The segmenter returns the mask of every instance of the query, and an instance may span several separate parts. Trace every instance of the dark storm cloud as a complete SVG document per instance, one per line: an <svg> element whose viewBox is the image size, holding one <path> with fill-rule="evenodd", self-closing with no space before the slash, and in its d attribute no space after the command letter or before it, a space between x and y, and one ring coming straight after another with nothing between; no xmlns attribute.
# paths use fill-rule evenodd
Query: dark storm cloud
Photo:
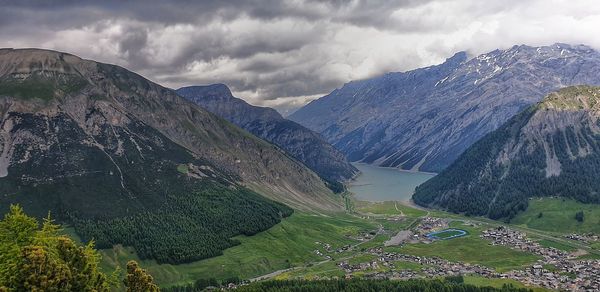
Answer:
<svg viewBox="0 0 600 292"><path fill-rule="evenodd" d="M425 0L414 0L392 1L381 0L359 1L316 0L300 1L260 0L246 1L241 0L167 1L153 0L123 1L119 0L101 1L92 1L88 0L76 1L65 0L59 1L0 1L4 11L4 22L19 18L24 15L33 16L45 16L42 21L55 20L47 24L58 27L89 21L97 20L103 17L123 17L151 22L156 22L168 24L177 23L188 23L209 22L216 18L232 19L244 14L254 18L269 20L290 17L312 20L327 18L333 18L355 24L380 26L385 24L386 18L396 9L402 7L411 7L429 2ZM72 18L63 16L72 13L84 13L85 17L78 17Z"/></svg>
<svg viewBox="0 0 600 292"><path fill-rule="evenodd" d="M437 63L461 49L477 53L522 43L540 45L558 42L572 42L600 46L596 31L600 23L600 10L593 0L532 0L528 1L506 0L481 1L477 0L349 0L230 0L177 1L141 0L134 1L110 0L106 1L30 0L12 1L0 0L0 47L41 47L66 51L88 58L123 65L170 87L221 82L229 85L235 93L253 103L278 107L282 109L294 108L351 80L369 77L389 71L399 71Z"/></svg>

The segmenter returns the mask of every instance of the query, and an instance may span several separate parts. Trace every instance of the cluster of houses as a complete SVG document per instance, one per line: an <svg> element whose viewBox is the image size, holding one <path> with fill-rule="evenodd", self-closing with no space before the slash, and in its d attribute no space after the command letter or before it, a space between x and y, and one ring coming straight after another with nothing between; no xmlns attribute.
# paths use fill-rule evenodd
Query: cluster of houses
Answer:
<svg viewBox="0 0 600 292"><path fill-rule="evenodd" d="M538 263L529 269L518 271L512 271L501 276L518 280L526 284L535 285L553 289L557 289L573 291L600 291L600 277L598 273L600 266L600 260L577 260L576 256L564 251L549 247L542 247L536 242L527 239L525 234L505 227L498 227L498 228L487 230L482 233L481 237L491 240L493 244L508 246L512 248L540 255L542 258Z"/></svg>
<svg viewBox="0 0 600 292"><path fill-rule="evenodd" d="M363 277L377 279L403 279L440 277L460 275L475 275L488 278L507 278L514 279L528 285L537 286L558 290L579 291L600 291L600 260L577 260L577 254L572 254L565 251L550 247L543 247L538 242L528 239L525 233L502 226L482 231L481 238L491 241L491 245L500 245L538 255L543 258L537 263L528 269L511 271L506 273L499 273L486 267L459 262L451 262L435 257L423 257L384 251L383 247L371 248L365 253L376 255L375 259L361 263L351 264L347 261L340 262L337 266L346 273L346 277L352 277L353 273L364 272ZM448 227L448 219L426 217L413 229L414 233L409 241L414 242L429 242L430 240L426 235L434 231ZM582 235L571 234L564 237L569 239L587 243L598 241L598 236L591 234ZM319 242L315 242L328 252L340 253L352 250L354 246L348 245L335 249L329 244ZM409 262L421 265L420 270L395 268L398 262ZM360 241L366 241L374 237L377 233L369 232L358 235L356 239ZM333 259L322 251L315 250L316 254L328 260Z"/></svg>
<svg viewBox="0 0 600 292"><path fill-rule="evenodd" d="M425 217L419 222L421 223L417 226L417 230L419 234L425 235L433 231L443 229L448 227L448 221L447 219L432 217Z"/></svg>
<svg viewBox="0 0 600 292"><path fill-rule="evenodd" d="M352 273L359 272L366 272L363 277L378 279L403 279L441 277L459 275L475 275L488 278L511 278L531 286L539 286L551 289L574 291L600 291L600 260L578 260L570 253L551 247L543 247L538 243L527 238L526 234L506 227L500 227L483 231L481 237L491 241L493 245L501 245L542 256L538 263L527 269L500 273L486 267L459 262L451 262L435 257L423 257L384 251L381 247L369 249L366 253L377 255L376 259L367 262L350 265L347 261L342 262L337 265L346 272L347 277L351 277ZM424 234L447 226L447 222L432 218L424 220L423 224L417 228L418 234ZM420 264L421 270L402 270L395 267L397 262L410 262ZM378 269L385 266L387 269Z"/></svg>
<svg viewBox="0 0 600 292"><path fill-rule="evenodd" d="M345 245L335 249L329 244L316 241L315 244L320 246L328 253L333 253L331 252L337 253L341 253L353 250L353 246L351 245ZM331 259L331 257L320 250L315 248L314 253L316 254L327 259Z"/></svg>
<svg viewBox="0 0 600 292"><path fill-rule="evenodd" d="M586 243L590 243L599 241L600 239L598 235L592 234L590 233L582 235L577 234L573 233L574 234L565 235L565 238L572 240L579 241Z"/></svg>
<svg viewBox="0 0 600 292"><path fill-rule="evenodd" d="M319 250L317 249L313 251L315 252L314 253L318 256L323 258L327 260L332 260L332 257L329 255L325 254Z"/></svg>
<svg viewBox="0 0 600 292"><path fill-rule="evenodd" d="M376 236L377 232L378 231L371 231L369 232L363 232L354 237L350 236L347 236L350 238L356 240L360 242L368 241L372 239Z"/></svg>
<svg viewBox="0 0 600 292"><path fill-rule="evenodd" d="M337 265L349 275L355 272L371 272L364 275L365 278L384 279L399 279L422 278L440 277L460 275L473 274L485 277L494 277L499 276L493 270L486 267L466 263L452 262L436 257L425 257L389 252L384 252L382 247L369 249L367 252L376 256L376 259L367 262L350 265L346 260ZM406 262L415 263L421 265L421 269L418 271L414 270L396 269L396 262ZM381 267L387 267L381 271L374 271Z"/></svg>
<svg viewBox="0 0 600 292"><path fill-rule="evenodd" d="M422 265L421 274L426 277L450 276L468 274L475 274L480 276L489 277L494 275L494 270L482 266L459 262L451 262L438 257L425 257L389 252L385 252L380 248L370 250L375 254L377 254L380 261L386 263L390 263L391 268L394 268L394 262L410 262Z"/></svg>
<svg viewBox="0 0 600 292"><path fill-rule="evenodd" d="M352 265L347 261L343 261L338 264L338 268L339 267L347 273L345 274L351 274L355 272L372 270L376 270L380 268L378 261L376 260L372 260L374 261L365 262Z"/></svg>
<svg viewBox="0 0 600 292"><path fill-rule="evenodd" d="M412 243L417 243L419 242L427 244L431 243L432 239L427 236L431 232L447 228L448 226L448 221L447 219L432 217L424 217L414 229L413 228L414 232L411 239L406 241L410 241Z"/></svg>
<svg viewBox="0 0 600 292"><path fill-rule="evenodd" d="M593 261L573 261L560 268L552 268L552 271L544 268L541 264L537 264L526 270L515 270L500 276L517 280L528 285L532 285L539 286L555 290L565 291L600 291L600 280L598 276L597 270L600 266L598 260Z"/></svg>

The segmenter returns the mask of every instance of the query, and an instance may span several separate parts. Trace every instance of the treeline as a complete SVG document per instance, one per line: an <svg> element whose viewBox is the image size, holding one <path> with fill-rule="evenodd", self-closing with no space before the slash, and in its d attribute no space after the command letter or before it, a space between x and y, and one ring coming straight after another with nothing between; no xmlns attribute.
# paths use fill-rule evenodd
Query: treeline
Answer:
<svg viewBox="0 0 600 292"><path fill-rule="evenodd" d="M229 278L219 281L215 278L203 279L197 279L193 284L185 285L174 286L172 287L162 288L161 291L166 292L195 292L206 291L207 289L222 288L226 288L230 284L239 284L243 281L237 277L233 277Z"/></svg>
<svg viewBox="0 0 600 292"><path fill-rule="evenodd" d="M462 283L458 283L450 281L414 279L402 281L382 280L350 279L352 280L321 280L315 281L297 280L256 282L249 285L239 287L236 291L247 292L259 291L276 292L298 291L309 292L328 292L341 291L354 292L377 291L401 291L412 292L416 291L427 292L436 292L440 291L453 292L527 292L531 290L506 285L501 288L483 287L479 287Z"/></svg>
<svg viewBox="0 0 600 292"><path fill-rule="evenodd" d="M122 279L119 268L110 275L104 274L98 266L101 259L100 254L94 249L93 242L81 247L70 238L62 234L59 225L54 224L49 214L40 225L36 219L25 214L20 206L11 205L10 210L0 222L0 291L4 292L13 291L43 291L108 292L125 286L126 292L159 292L158 286L153 282L153 278L134 261L130 261L127 265L126 275Z"/></svg>
<svg viewBox="0 0 600 292"><path fill-rule="evenodd" d="M99 248L109 248L116 244L123 244L127 246L133 246L141 259L155 259L160 263L169 263L176 264L194 261L223 254L223 250L240 243L232 238L237 235L252 235L265 230L278 223L282 218L290 216L293 210L285 205L268 200L249 190L228 188L215 183L206 185L201 191L169 197L163 206L154 211L148 211L129 216L106 220L82 219L76 216L70 216L76 230L85 241L94 240Z"/></svg>
<svg viewBox="0 0 600 292"><path fill-rule="evenodd" d="M443 172L417 188L413 199L418 204L424 206L440 207L451 211L468 215L483 215L495 219L509 220L528 207L528 198L534 197L555 196L569 197L584 203L600 203L600 140L600 136L592 131L592 126L583 121L580 125L569 126L545 135L542 141L525 135L521 130L535 111L534 107L515 117L499 129L489 134L466 151L459 159ZM543 144L547 145L549 153L554 153L556 158L560 163L560 174L547 176L546 150ZM571 112L561 113L567 115L578 114ZM503 154L504 149L508 149L509 154ZM558 121L550 119L548 123Z"/></svg>

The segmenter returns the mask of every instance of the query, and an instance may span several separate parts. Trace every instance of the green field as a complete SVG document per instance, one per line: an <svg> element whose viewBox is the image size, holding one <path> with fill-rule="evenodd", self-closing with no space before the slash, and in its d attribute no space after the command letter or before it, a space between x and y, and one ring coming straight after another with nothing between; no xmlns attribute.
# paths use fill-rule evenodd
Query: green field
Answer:
<svg viewBox="0 0 600 292"><path fill-rule="evenodd" d="M301 279L312 280L317 278L330 277L343 277L345 274L345 272L337 266L337 262L329 261L331 262L327 262L300 269L296 271L292 271L281 274L275 277L276 280Z"/></svg>
<svg viewBox="0 0 600 292"><path fill-rule="evenodd" d="M437 256L445 259L449 261L459 261L486 266L497 270L501 272L526 267L534 263L539 257L535 255L515 250L502 246L493 246L486 240L479 238L482 227L472 227L464 225L460 225L456 221L451 227L463 229L470 234L450 240L441 240L428 244L421 243L415 244L410 244L400 247L387 247L386 250L421 256L433 257Z"/></svg>
<svg viewBox="0 0 600 292"><path fill-rule="evenodd" d="M456 230L445 230L433 235L437 238L442 239L447 239L456 236L464 234L460 231Z"/></svg>
<svg viewBox="0 0 600 292"><path fill-rule="evenodd" d="M188 174L189 170L187 165L183 164L179 164L177 167L177 171L183 174Z"/></svg>
<svg viewBox="0 0 600 292"><path fill-rule="evenodd" d="M356 205L356 210L363 213L368 213L380 215L403 215L409 217L419 217L423 216L427 214L427 212L422 210L417 209L406 206L399 202L388 201L382 202L374 202L358 201L354 204Z"/></svg>
<svg viewBox="0 0 600 292"><path fill-rule="evenodd" d="M129 259L138 260L154 277L160 285L165 286L188 283L196 279L213 277L220 279L237 276L244 279L263 275L273 271L288 268L292 266L300 266L324 259L313 253L315 249L323 249L314 242L328 243L335 247L357 242L349 238L345 235L355 235L362 231L369 231L377 228L374 223L347 215L339 214L334 217L320 216L297 212L269 230L250 237L236 237L241 241L240 245L225 250L224 255L192 263L179 265L159 264L151 260L140 261L131 248L116 246L112 249L102 251L104 269L113 270L117 265L123 267Z"/></svg>
<svg viewBox="0 0 600 292"><path fill-rule="evenodd" d="M530 287L526 286L519 282L515 280L509 279L493 279L476 276L464 276L464 281L466 284L470 284L475 286L484 287L490 286L496 288L501 288L505 285L512 285L518 288L527 288L531 289L535 292L539 292L552 291L543 288L537 287Z"/></svg>
<svg viewBox="0 0 600 292"><path fill-rule="evenodd" d="M429 265L426 265L418 263L407 261L394 261L394 265L396 270L407 270L416 271L416 272L420 271L424 268L429 267Z"/></svg>
<svg viewBox="0 0 600 292"><path fill-rule="evenodd" d="M179 265L159 264L151 260L140 261L133 249L128 247L118 246L102 251L103 258L102 265L103 269L110 272L117 266L123 268L128 260L135 259L152 274L158 283L164 287L189 283L197 279L214 277L220 279L235 277L249 279L276 271L293 268L275 276L276 280L294 278L313 279L327 277L342 277L345 273L336 265L342 261L348 261L351 265L374 260L374 255L361 253L366 249L379 246L399 231L413 225L428 212L389 202L378 203L356 202L355 206L363 214L374 214L367 219L346 214L316 215L298 212L266 231L250 237L239 236L240 245L225 250L224 255L192 263ZM480 232L490 227L486 224L474 227L465 225L460 220L465 218L455 214L449 227L467 231L468 235L450 240L441 240L428 244L409 244L399 247L387 247L386 250L428 257L441 257L450 261L458 261L487 266L502 271L522 268L533 264L539 257L502 246L493 246L486 240L479 238ZM315 242L331 244L334 249L349 244L356 244L355 250L339 253L327 253L322 245ZM377 231L381 225L385 231L367 242L359 242L349 237L364 233ZM397 270L405 269L419 271L424 267L420 264L399 261L395 263ZM546 239L536 238L543 246L552 246L566 250L572 247ZM471 277L469 281L479 281L494 286L498 283L507 281L495 281ZM333 261L325 261L324 257L314 254L316 249L333 257ZM440 236L452 236L454 232L449 232ZM358 272L353 275L359 277L366 272ZM400 214L405 215L400 220L396 216ZM378 271L390 269L382 266ZM67 229L66 232L72 233L72 229ZM388 220L389 215L395 220Z"/></svg>
<svg viewBox="0 0 600 292"><path fill-rule="evenodd" d="M529 228L556 233L586 233L591 232L596 233L600 233L600 205L592 204L584 204L570 199L556 198L537 198L529 200L529 205L527 210L517 215L510 223L524 226ZM584 211L584 222L578 222L575 218L575 214L579 211ZM538 216L542 213L541 217Z"/></svg>
<svg viewBox="0 0 600 292"><path fill-rule="evenodd" d="M351 265L353 265L366 262L370 262L377 259L377 256L370 254L364 254L362 255L356 256L349 259L348 262Z"/></svg>
<svg viewBox="0 0 600 292"><path fill-rule="evenodd" d="M551 247L568 252L572 252L577 250L577 248L571 246L555 241L544 239L542 239L537 242L543 247L547 247L547 248Z"/></svg>

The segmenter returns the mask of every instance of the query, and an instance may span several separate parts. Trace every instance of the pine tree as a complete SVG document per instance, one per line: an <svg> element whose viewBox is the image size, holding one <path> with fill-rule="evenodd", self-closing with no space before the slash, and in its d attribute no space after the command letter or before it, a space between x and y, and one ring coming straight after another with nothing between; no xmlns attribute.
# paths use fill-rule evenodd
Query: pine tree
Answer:
<svg viewBox="0 0 600 292"><path fill-rule="evenodd" d="M0 286L9 287L14 286L17 276L19 272L19 268L22 263L22 248L32 243L34 235L38 227L38 223L36 219L25 215L22 208L16 205L11 205L9 211L0 222Z"/></svg>
<svg viewBox="0 0 600 292"><path fill-rule="evenodd" d="M153 277L140 267L137 262L132 260L127 263L127 275L124 281L125 286L127 287L126 292L158 292L159 290L158 286L153 283Z"/></svg>
<svg viewBox="0 0 600 292"><path fill-rule="evenodd" d="M98 268L100 256L91 243L85 246L79 246L70 238L60 234L60 226L55 224L49 214L39 229L37 220L26 215L20 207L12 205L10 211L0 223L0 291L52 291L88 291L101 292L110 290L108 279Z"/></svg>

